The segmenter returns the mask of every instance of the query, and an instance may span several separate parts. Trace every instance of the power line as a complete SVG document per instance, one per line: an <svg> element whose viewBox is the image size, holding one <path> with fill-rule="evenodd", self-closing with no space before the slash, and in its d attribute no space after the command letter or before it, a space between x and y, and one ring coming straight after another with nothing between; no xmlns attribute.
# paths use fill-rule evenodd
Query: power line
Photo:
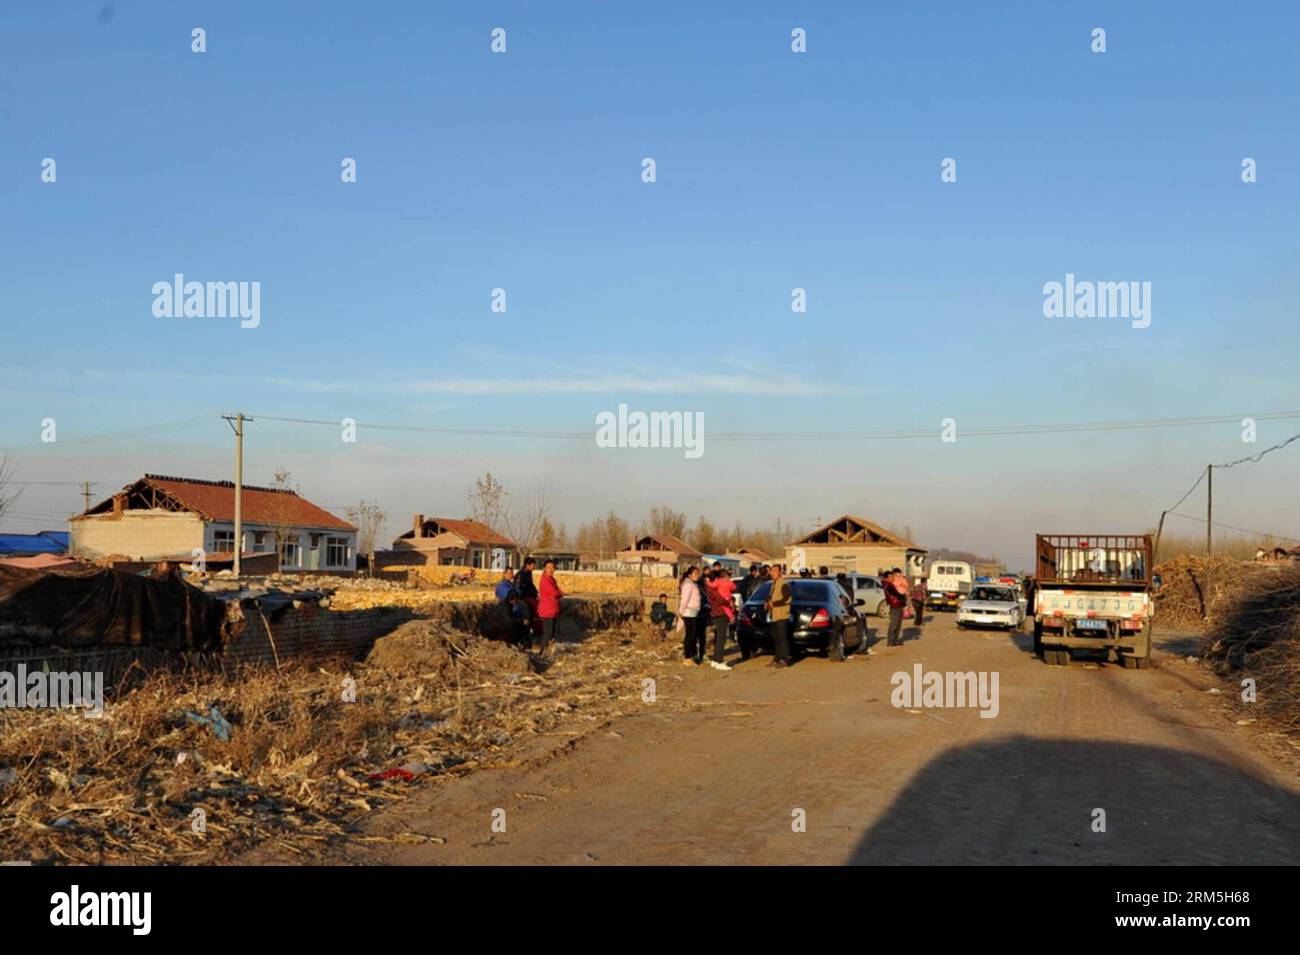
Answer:
<svg viewBox="0 0 1300 955"><path fill-rule="evenodd" d="M1261 531L1218 522L1211 522L1214 527L1229 529L1243 533L1300 543L1300 538L1294 538L1272 532ZM1205 518L1173 511L1169 511L1169 516L1175 516L1203 524L1207 522Z"/></svg>
<svg viewBox="0 0 1300 955"><path fill-rule="evenodd" d="M24 445L14 445L0 449L0 453L12 451L37 449L58 450L64 447L103 443L126 439L150 436L168 431L191 427L212 421L211 415L204 415L190 418L104 433L57 440L52 442L40 442Z"/></svg>
<svg viewBox="0 0 1300 955"><path fill-rule="evenodd" d="M1229 415L1047 424L979 426L959 429L961 437L1008 436L1137 430L1198 426L1238 422L1247 415ZM849 440L935 439L940 433L938 428L921 429L745 432L729 431L710 433L709 440L726 441ZM357 422L355 427L387 431L463 436L508 437L571 440L592 438L593 431L553 431L513 429L432 427L428 426ZM343 422L336 420L257 414L262 420L339 428ZM1277 411L1249 415L1257 420L1300 419L1300 411Z"/></svg>

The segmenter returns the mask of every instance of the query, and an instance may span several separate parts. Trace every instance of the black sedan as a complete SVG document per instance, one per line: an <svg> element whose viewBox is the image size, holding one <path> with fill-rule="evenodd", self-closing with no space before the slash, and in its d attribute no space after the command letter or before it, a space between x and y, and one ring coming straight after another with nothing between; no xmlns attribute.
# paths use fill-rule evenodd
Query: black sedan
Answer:
<svg viewBox="0 0 1300 955"><path fill-rule="evenodd" d="M843 661L849 648L857 650L865 648L867 636L864 622L837 582L827 579L788 578L791 589L791 620L790 631L792 647L811 646L825 651L832 660ZM764 605L771 590L771 581L766 581L758 586L741 608L737 621L738 640L743 648L772 648L770 630Z"/></svg>

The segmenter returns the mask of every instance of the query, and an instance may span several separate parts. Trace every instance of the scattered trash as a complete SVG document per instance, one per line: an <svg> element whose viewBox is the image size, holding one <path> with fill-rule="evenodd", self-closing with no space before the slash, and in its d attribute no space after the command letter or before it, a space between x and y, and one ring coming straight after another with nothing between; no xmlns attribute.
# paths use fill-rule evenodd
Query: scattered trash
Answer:
<svg viewBox="0 0 1300 955"><path fill-rule="evenodd" d="M113 720L88 720L59 711L26 711L0 734L0 798L5 818L19 821L0 828L0 858L35 860L37 864L209 864L234 859L246 849L270 843L311 857L324 843L353 837L360 816L402 799L436 777L516 764L521 741L540 735L579 737L610 731L610 719L646 711L640 688L648 675L665 682L676 655L640 620L586 631L580 644L562 625L559 640L568 641L561 664L538 677L521 650L458 628L445 619L416 618L379 640L365 661L293 661L281 668L255 667L230 676L217 672L153 673L113 703ZM200 807L210 820L204 840L194 840L187 819ZM340 686L347 675L362 689L355 703L340 706ZM439 843L440 837L413 833L392 841ZM654 717L671 720L670 708L684 703L655 706ZM590 610L591 620L612 611Z"/></svg>
<svg viewBox="0 0 1300 955"><path fill-rule="evenodd" d="M1211 688L1206 691L1208 693L1217 695L1222 693L1222 690L1218 688Z"/></svg>
<svg viewBox="0 0 1300 955"><path fill-rule="evenodd" d="M187 710L184 714L188 720L203 725L208 725L220 741L227 742L231 739L232 726L223 716L216 705L211 705L207 717Z"/></svg>

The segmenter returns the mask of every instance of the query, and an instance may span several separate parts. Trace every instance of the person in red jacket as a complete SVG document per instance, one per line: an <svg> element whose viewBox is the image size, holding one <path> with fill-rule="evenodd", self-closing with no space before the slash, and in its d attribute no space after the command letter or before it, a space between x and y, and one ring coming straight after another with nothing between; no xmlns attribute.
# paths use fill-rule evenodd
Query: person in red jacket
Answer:
<svg viewBox="0 0 1300 955"><path fill-rule="evenodd" d="M539 595L537 615L540 619L542 628L541 644L538 653L544 656L550 642L554 639L557 620L560 613L560 601L564 595L555 578L556 562L548 559L545 563L539 586Z"/></svg>
<svg viewBox="0 0 1300 955"><path fill-rule="evenodd" d="M736 590L736 586L729 574L715 563L715 575L707 584L707 592L714 635L714 646L710 665L715 669L730 670L730 666L725 663L725 647L735 615L733 596Z"/></svg>

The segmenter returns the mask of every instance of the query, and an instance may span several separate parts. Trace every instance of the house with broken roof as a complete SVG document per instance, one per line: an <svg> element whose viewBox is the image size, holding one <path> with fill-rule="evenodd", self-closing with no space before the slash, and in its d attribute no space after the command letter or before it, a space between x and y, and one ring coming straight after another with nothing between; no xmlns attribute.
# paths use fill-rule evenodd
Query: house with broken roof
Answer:
<svg viewBox="0 0 1300 955"><path fill-rule="evenodd" d="M375 554L377 569L418 566L460 566L482 569L518 568L521 563L520 549L513 540L481 522L468 518L461 519L433 517L415 513L412 520L412 527L394 541L392 549Z"/></svg>
<svg viewBox="0 0 1300 955"><path fill-rule="evenodd" d="M621 563L640 572L654 576L669 576L681 574L688 565L700 563L703 557L701 552L680 539L668 534L644 534L634 540L629 548L619 551L616 556Z"/></svg>
<svg viewBox="0 0 1300 955"><path fill-rule="evenodd" d="M785 554L788 570L810 569L816 572L825 567L830 573L851 572L874 574L883 569L898 567L911 577L924 577L927 552L923 547L866 519L850 514L845 514L787 545Z"/></svg>
<svg viewBox="0 0 1300 955"><path fill-rule="evenodd" d="M70 520L70 554L92 562L111 557L132 561L191 560L195 549L202 549L209 564L231 559L235 551L235 489L232 481L213 481L148 474ZM279 566L284 571L355 572L358 528L289 489L242 486L240 557L279 554Z"/></svg>

